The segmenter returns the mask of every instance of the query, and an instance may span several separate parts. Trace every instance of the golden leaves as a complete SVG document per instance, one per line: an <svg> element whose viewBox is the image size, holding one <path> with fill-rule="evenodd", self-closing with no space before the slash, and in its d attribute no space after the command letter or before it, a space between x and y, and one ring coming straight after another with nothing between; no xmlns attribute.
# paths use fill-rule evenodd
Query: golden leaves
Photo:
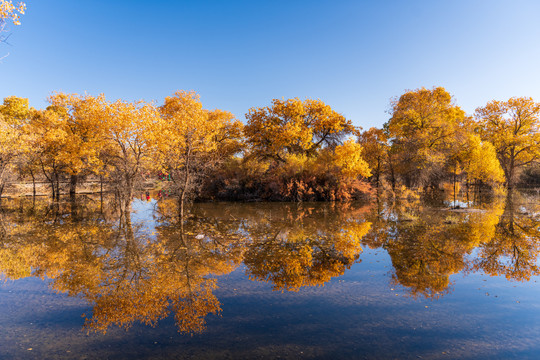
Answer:
<svg viewBox="0 0 540 360"><path fill-rule="evenodd" d="M334 163L339 166L342 174L347 177L355 178L359 176L365 177L369 177L371 174L368 164L362 159L362 146L352 139L349 139L342 145L337 146L334 151Z"/></svg>
<svg viewBox="0 0 540 360"><path fill-rule="evenodd" d="M298 154L315 155L319 149L325 146L336 146L347 135L356 134L356 130L351 122L319 100L308 99L303 102L296 98L284 100L274 99L271 106L260 108L251 108L246 116L248 123L244 128L244 132L251 151L256 155L263 158L271 158L282 161L286 154Z"/></svg>
<svg viewBox="0 0 540 360"><path fill-rule="evenodd" d="M485 141L481 141L477 135L468 135L468 143L465 151L462 156L462 160L464 164L464 170L467 174L470 180L479 180L488 183L501 183L505 181L504 173L498 160L494 146L489 142Z"/></svg>
<svg viewBox="0 0 540 360"><path fill-rule="evenodd" d="M274 99L271 106L260 108L252 108L246 116L248 122L244 129L247 148L247 159L253 158L269 162L270 165L265 177L272 189L271 197L297 201L318 199L333 200L350 200L361 192L356 183L358 177L370 176L369 167L362 157L362 146L352 140L344 141L349 135L358 135L358 131L351 122L320 100L309 99L302 101L296 98L284 100Z"/></svg>
<svg viewBox="0 0 540 360"><path fill-rule="evenodd" d="M442 87L430 89L421 88L413 91L409 91L402 95L399 99L392 102L391 118L385 126L391 141L391 155L397 172L405 175L407 186L424 185L439 167L444 165L457 141L457 135L466 119L464 111L452 103L452 99L449 93Z"/></svg>
<svg viewBox="0 0 540 360"><path fill-rule="evenodd" d="M482 138L491 142L494 146L506 176L508 185L513 186L515 174L515 169L522 167L540 159L540 103L535 103L532 98L522 97L517 97L504 101L491 101L486 106L476 109L475 116L480 125Z"/></svg>
<svg viewBox="0 0 540 360"><path fill-rule="evenodd" d="M0 0L0 25L3 20L9 19L16 25L20 25L20 15L24 14L26 9L26 3L22 2L15 4L10 0Z"/></svg>
<svg viewBox="0 0 540 360"><path fill-rule="evenodd" d="M217 144L214 140L218 134L221 126L231 120L229 114L224 112L211 114L203 108L198 95L193 92L177 91L174 96L166 97L164 104L159 109L161 117L151 128L152 143L161 166L167 171L184 167L190 153L207 153L216 149Z"/></svg>

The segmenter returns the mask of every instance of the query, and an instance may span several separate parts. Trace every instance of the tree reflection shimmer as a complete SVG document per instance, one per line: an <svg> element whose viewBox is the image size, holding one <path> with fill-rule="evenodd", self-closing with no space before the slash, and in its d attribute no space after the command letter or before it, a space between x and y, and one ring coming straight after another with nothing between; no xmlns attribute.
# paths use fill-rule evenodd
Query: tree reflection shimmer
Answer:
<svg viewBox="0 0 540 360"><path fill-rule="evenodd" d="M250 280L267 282L277 291L297 291L303 287L320 286L343 274L353 265L361 261L362 247L382 248L388 252L393 265L392 282L401 285L414 297L437 298L452 291L450 276L459 272L483 272L492 276L503 275L509 280L526 281L539 273L537 259L540 248L540 206L538 201L528 201L519 193L462 212L427 206L420 202L379 202L370 204L201 204L194 206L181 218L175 201L160 200L155 206L152 219L138 221L122 212L112 199L103 205L91 198L53 205L20 201L6 201L0 212L0 271L5 279L17 279L32 276L48 280L55 291L85 299L93 308L92 313L85 315L85 329L104 333L112 324L128 329L135 321L155 326L159 320L173 314L180 332L195 333L204 331L207 314L221 314L220 301L214 294L221 275L229 274L243 264Z"/></svg>

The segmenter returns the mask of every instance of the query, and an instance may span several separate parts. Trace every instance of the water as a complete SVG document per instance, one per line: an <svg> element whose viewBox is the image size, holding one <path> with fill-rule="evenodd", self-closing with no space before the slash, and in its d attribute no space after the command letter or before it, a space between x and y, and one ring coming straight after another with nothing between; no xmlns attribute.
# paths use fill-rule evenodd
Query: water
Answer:
<svg viewBox="0 0 540 360"><path fill-rule="evenodd" d="M135 200L130 216L118 214L113 202L86 197L52 206L47 201L5 200L0 217L0 271L5 281L0 286L0 359L128 359L143 358L250 359L254 358L377 359L381 358L472 359L540 359L540 295L538 254L540 250L540 197L521 193L509 198L474 199L455 211L442 199L342 204L317 203L195 204L184 219L178 218L174 201Z"/></svg>

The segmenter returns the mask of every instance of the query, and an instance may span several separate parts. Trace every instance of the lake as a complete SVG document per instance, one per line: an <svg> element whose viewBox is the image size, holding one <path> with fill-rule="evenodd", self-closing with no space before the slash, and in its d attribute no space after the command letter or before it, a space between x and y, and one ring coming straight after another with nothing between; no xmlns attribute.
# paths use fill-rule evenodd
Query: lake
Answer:
<svg viewBox="0 0 540 360"><path fill-rule="evenodd" d="M459 209L452 209L443 196L394 200L376 199L363 203L205 203L192 205L184 218L179 218L175 200L143 195L133 201L131 214L120 214L113 199L90 195L52 205L47 199L3 199L0 215L0 347L0 359L299 359L540 359L540 261L540 195L521 192L508 197L479 196L461 200Z"/></svg>

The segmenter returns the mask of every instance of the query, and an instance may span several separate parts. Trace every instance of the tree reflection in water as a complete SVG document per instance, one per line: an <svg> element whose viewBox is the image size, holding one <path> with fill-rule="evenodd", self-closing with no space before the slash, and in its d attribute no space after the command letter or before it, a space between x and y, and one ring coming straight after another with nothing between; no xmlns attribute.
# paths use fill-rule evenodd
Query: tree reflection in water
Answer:
<svg viewBox="0 0 540 360"><path fill-rule="evenodd" d="M373 229L364 239L364 244L371 247L384 247L390 256L394 270L392 276L393 282L407 288L412 297L437 298L451 291L450 276L459 272L482 271L492 276L505 275L508 280L527 280L534 275L538 275L537 256L540 250L539 241L539 208L537 203L529 203L527 211L516 212L517 206L510 195L506 200L498 198L489 203L474 209L451 211L439 208L425 207L420 203L401 202L396 204L380 206L372 215Z"/></svg>
<svg viewBox="0 0 540 360"><path fill-rule="evenodd" d="M532 276L540 274L540 270L538 266L538 254L540 250L540 205L536 199L526 207L518 205L525 200L521 199L516 203L516 197L520 197L520 193L510 193L506 200L504 212L494 230L494 235L480 245L479 254L473 263L473 269L482 271L493 276L503 275L509 280L528 281Z"/></svg>
<svg viewBox="0 0 540 360"><path fill-rule="evenodd" d="M356 208L346 204L334 204L330 206L289 205L281 208L282 212L277 214L269 213L247 222L245 227L251 238L244 259L250 279L273 283L273 290L290 290L295 291L304 286L319 286L327 282L333 277L340 276L357 261L362 250L361 241L372 225L363 219L362 214L366 211L365 207Z"/></svg>
<svg viewBox="0 0 540 360"><path fill-rule="evenodd" d="M153 325L173 313L179 332L202 332L207 314L220 314L220 302L214 294L218 276L230 273L244 263L250 280L270 282L275 291L298 291L301 287L323 285L361 260L362 247L385 248L393 264L392 282L405 286L413 297L437 298L451 291L450 275L460 272L481 271L491 275L505 275L507 279L524 281L540 273L537 264L540 233L540 206L536 200L524 207L525 198L510 198L494 201L476 210L454 211L424 206L421 202L379 202L370 206L355 204L200 204L193 206L184 218L179 217L176 202L163 200L156 204L152 220L134 221L110 200L103 206L91 198L51 206L41 202L6 201L0 213L0 270L8 280L34 276L48 280L55 291L83 298L92 305L92 313L86 316L85 326L88 330L104 332L113 325L128 328L136 322Z"/></svg>
<svg viewBox="0 0 540 360"><path fill-rule="evenodd" d="M211 276L224 274L233 270L242 256L233 237L223 238L219 241L208 241L208 236L198 237L199 223L163 216L155 234L151 234L139 223L133 224L130 217L123 213L103 215L91 208L92 203L87 203L85 215L77 219L63 209L45 212L37 210L17 219L25 219L13 232L4 239L2 249L2 270L7 277L15 278L29 274L49 279L54 290L83 298L93 305L92 315L86 317L85 325L87 329L105 332L112 324L127 328L137 321L151 325L173 312L180 332L201 332L204 328L206 314L220 312L220 303L212 293L217 281ZM205 232L211 236L208 227L204 226Z"/></svg>

